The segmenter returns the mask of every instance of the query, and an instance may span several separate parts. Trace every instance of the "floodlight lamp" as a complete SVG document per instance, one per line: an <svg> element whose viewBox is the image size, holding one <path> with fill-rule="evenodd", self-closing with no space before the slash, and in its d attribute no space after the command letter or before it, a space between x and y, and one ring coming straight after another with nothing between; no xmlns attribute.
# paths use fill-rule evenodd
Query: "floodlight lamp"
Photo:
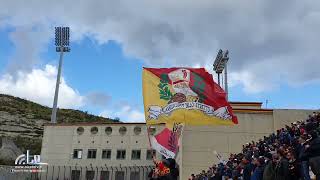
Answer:
<svg viewBox="0 0 320 180"><path fill-rule="evenodd" d="M229 51L228 53L228 50L226 50L224 56L225 58L229 58L228 55Z"/></svg>
<svg viewBox="0 0 320 180"><path fill-rule="evenodd" d="M222 73L223 69L224 71L225 65L227 62L229 58L228 55L228 50L224 51L223 51L220 49L215 60L214 65L213 63L214 69L214 71L219 74L220 73Z"/></svg>
<svg viewBox="0 0 320 180"><path fill-rule="evenodd" d="M57 46L56 49L57 52L70 52L69 42L70 36L70 28L68 27L55 27L55 45Z"/></svg>

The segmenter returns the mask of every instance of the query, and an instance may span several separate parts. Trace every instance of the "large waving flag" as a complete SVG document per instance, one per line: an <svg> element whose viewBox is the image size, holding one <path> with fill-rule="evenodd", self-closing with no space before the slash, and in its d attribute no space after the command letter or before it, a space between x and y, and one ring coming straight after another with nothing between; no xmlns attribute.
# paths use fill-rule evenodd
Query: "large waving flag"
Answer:
<svg viewBox="0 0 320 180"><path fill-rule="evenodd" d="M212 75L207 72L204 68L144 68L143 73L143 91L145 114L147 124L171 123L176 122L180 122L186 125L230 125L238 123L236 116L233 115L231 106L227 101L225 92L220 86L213 81Z"/></svg>

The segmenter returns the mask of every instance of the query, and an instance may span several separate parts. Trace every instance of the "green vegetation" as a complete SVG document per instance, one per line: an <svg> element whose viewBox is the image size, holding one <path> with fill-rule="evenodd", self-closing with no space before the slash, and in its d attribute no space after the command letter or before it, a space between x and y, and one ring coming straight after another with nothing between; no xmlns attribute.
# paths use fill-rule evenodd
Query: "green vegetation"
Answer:
<svg viewBox="0 0 320 180"><path fill-rule="evenodd" d="M1 134L0 139L0 149L1 151L1 136L9 137L22 152L29 150L34 154L40 154L41 152L42 141L43 131L43 123L50 122L51 116L51 108L20 98L2 94L0 94L0 126L2 125L15 124L12 126L22 127L26 129L22 131L13 129L9 130L5 129L0 129ZM59 109L57 115L58 123L65 123L88 122L103 122L105 123L118 122L120 123L119 119L111 119L93 115L87 113L79 110L65 109ZM13 165L14 161L13 159L9 161L2 159L0 155L0 165ZM10 114L12 119L8 118L5 114ZM17 135L12 135L12 133L19 134Z"/></svg>
<svg viewBox="0 0 320 180"><path fill-rule="evenodd" d="M22 152L26 152L26 150L32 150L32 153L35 154L39 154L41 153L42 139L40 138L31 138L19 136L17 136L12 139L15 144Z"/></svg>
<svg viewBox="0 0 320 180"><path fill-rule="evenodd" d="M0 165L14 165L14 161L12 160L8 161L10 160L6 160L0 159Z"/></svg>
<svg viewBox="0 0 320 180"><path fill-rule="evenodd" d="M50 121L51 115L51 108L23 99L16 97L11 96L2 94L0 94L0 111L8 112L9 114L13 115L17 115L21 117L24 117L28 119L34 119L38 120L38 119ZM92 115L85 112L79 110L65 109L59 109L57 115L58 119L58 123L65 122L63 123L82 122L117 122L119 121L115 120L98 116Z"/></svg>

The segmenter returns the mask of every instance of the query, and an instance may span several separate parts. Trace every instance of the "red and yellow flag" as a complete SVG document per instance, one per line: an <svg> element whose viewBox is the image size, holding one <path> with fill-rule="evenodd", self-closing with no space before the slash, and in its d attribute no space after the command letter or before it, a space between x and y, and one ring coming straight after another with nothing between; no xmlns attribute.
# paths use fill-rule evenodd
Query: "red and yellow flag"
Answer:
<svg viewBox="0 0 320 180"><path fill-rule="evenodd" d="M178 122L184 123L186 125L229 125L238 124L237 117L233 115L231 106L226 99L226 94L220 86L213 81L212 75L207 72L204 68L144 68L143 73L143 91L145 115L147 124L171 123Z"/></svg>
<svg viewBox="0 0 320 180"><path fill-rule="evenodd" d="M166 124L166 127L160 132L154 135L150 135L150 144L153 149L156 150L161 154L167 158L175 158L179 150L180 140L181 134L183 130L184 125L181 123L176 123L172 124Z"/></svg>

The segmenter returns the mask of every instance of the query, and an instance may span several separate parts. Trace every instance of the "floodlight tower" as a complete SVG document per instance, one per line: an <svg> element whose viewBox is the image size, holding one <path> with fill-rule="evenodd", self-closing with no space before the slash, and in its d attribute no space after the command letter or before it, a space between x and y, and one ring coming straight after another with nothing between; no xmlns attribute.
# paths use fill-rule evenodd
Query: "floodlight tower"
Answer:
<svg viewBox="0 0 320 180"><path fill-rule="evenodd" d="M69 41L69 27L55 27L55 40L56 52L60 52L60 56L58 70L56 85L54 99L51 118L51 123L55 123L57 122L56 118L57 110L57 106L59 90L60 81L62 65L63 61L63 53L66 52L70 52Z"/></svg>
<svg viewBox="0 0 320 180"><path fill-rule="evenodd" d="M228 99L228 89L227 72L227 63L229 59L228 52L228 50L224 51L220 49L217 55L213 65L213 70L217 73L218 77L218 83L221 87L223 85L220 81L220 73L221 75L224 70L224 83L225 89L224 87L227 96L226 96Z"/></svg>
<svg viewBox="0 0 320 180"><path fill-rule="evenodd" d="M213 65L213 70L217 73L218 77L218 84L221 85L220 82L220 75L223 71L223 65L221 63L222 55L223 51L221 49L219 50Z"/></svg>

